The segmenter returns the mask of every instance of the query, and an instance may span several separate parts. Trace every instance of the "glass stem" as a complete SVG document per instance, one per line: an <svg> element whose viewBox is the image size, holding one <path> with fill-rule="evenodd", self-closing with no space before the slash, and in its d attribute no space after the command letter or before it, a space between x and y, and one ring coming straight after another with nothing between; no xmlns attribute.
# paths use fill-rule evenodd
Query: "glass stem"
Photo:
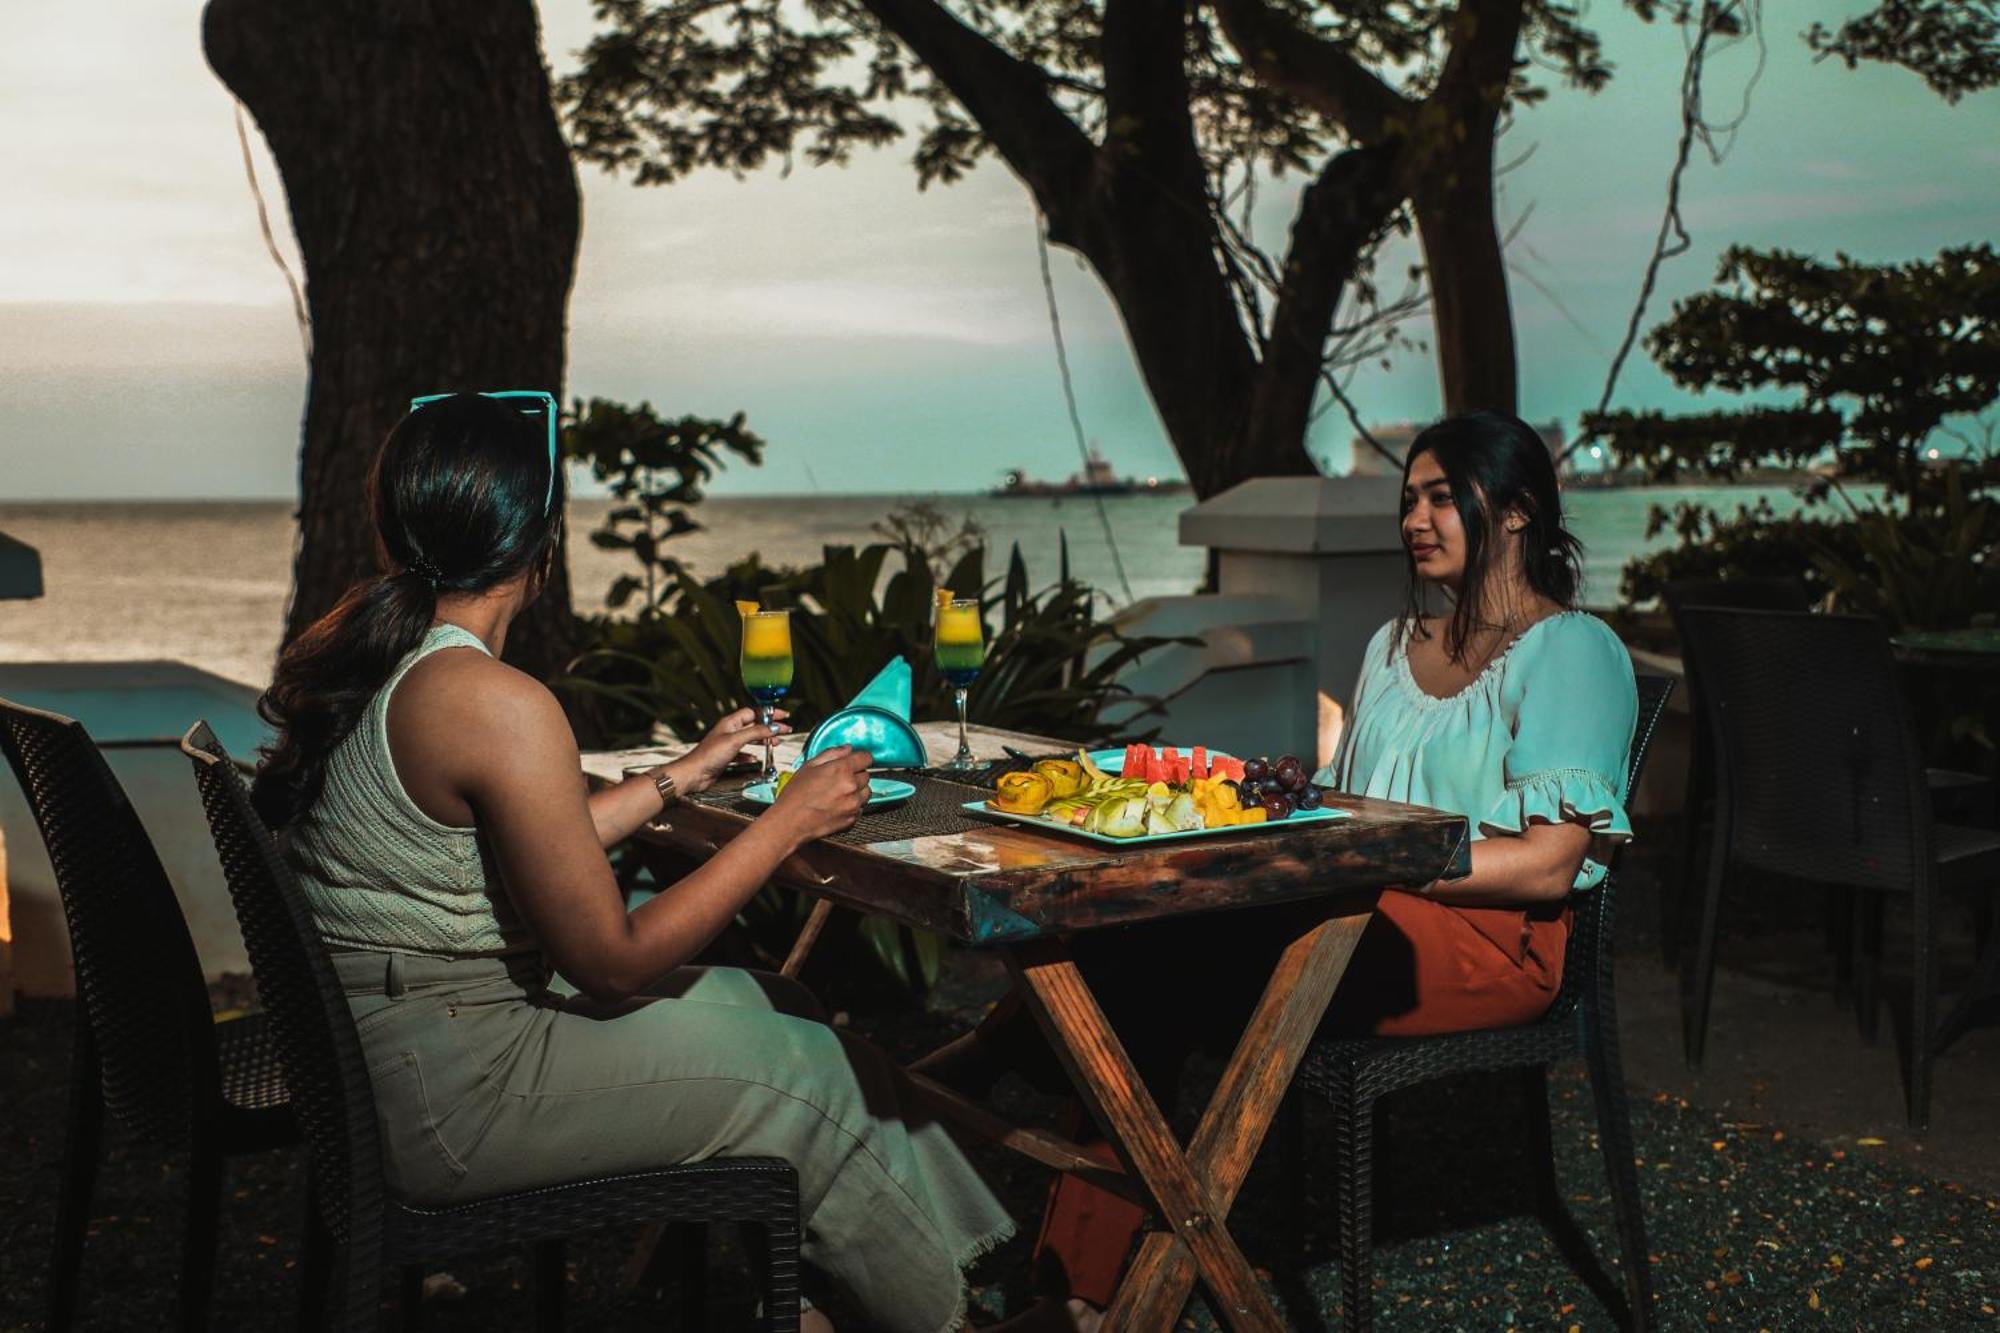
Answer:
<svg viewBox="0 0 2000 1333"><path fill-rule="evenodd" d="M974 758L970 749L967 732L967 711L968 689L964 687L958 687L953 691L959 726L959 741L958 748L953 760L953 767L971 767Z"/></svg>
<svg viewBox="0 0 2000 1333"><path fill-rule="evenodd" d="M764 763L763 776L766 781L774 780L776 772L773 739L767 735L764 742ZM759 703L758 710L760 724L768 729L771 724L774 704L766 703Z"/></svg>

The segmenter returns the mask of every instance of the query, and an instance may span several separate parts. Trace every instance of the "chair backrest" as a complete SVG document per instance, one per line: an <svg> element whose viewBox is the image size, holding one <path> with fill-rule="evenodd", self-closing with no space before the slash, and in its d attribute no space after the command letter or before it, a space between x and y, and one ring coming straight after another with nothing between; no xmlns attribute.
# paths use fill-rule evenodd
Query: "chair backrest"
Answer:
<svg viewBox="0 0 2000 1333"><path fill-rule="evenodd" d="M1788 575L1726 579L1681 580L1667 586L1663 599L1676 623L1682 608L1690 606L1716 606L1736 609L1802 611L1811 610L1812 596L1802 580Z"/></svg>
<svg viewBox="0 0 2000 1333"><path fill-rule="evenodd" d="M380 1146L372 1088L354 1021L297 880L252 805L240 774L206 724L198 721L182 739L181 748L193 762L197 783L264 1005L276 1035L278 1055L308 1146L312 1187L326 1225L337 1240L348 1241L350 1217L378 1217L382 1186Z"/></svg>
<svg viewBox="0 0 2000 1333"><path fill-rule="evenodd" d="M219 1089L217 1050L204 974L179 903L147 833L125 792L83 727L72 719L0 699L0 744L26 795L45 843L66 917L83 1022L96 1052L105 1103L124 1125L144 1138L184 1144Z"/></svg>
<svg viewBox="0 0 2000 1333"><path fill-rule="evenodd" d="M1795 879L1910 892L1927 880L1931 816L1920 748L1895 671L1885 626L1870 617L1689 607L1682 612L1686 632L1699 659L1718 773L1718 813L1730 821L1730 856L1738 862Z"/></svg>
<svg viewBox="0 0 2000 1333"><path fill-rule="evenodd" d="M1603 976L1602 960L1610 954L1615 924L1616 855L1603 881L1573 901L1572 927L1566 948L1563 981L1549 1012L1556 1015L1575 1005L1587 987ZM1638 707L1633 736L1628 752L1625 794L1628 802L1637 791L1657 728L1676 685L1672 676L1645 674L1635 676Z"/></svg>
<svg viewBox="0 0 2000 1333"><path fill-rule="evenodd" d="M1766 576L1728 579L1681 580L1668 585L1662 596L1680 642L1689 710L1695 717L1689 762L1687 796L1690 815L1713 794L1715 757L1711 742L1712 728L1702 687L1700 658L1683 625L1683 611L1689 606L1714 606L1750 610L1808 611L1812 606L1811 594L1801 579L1790 576Z"/></svg>

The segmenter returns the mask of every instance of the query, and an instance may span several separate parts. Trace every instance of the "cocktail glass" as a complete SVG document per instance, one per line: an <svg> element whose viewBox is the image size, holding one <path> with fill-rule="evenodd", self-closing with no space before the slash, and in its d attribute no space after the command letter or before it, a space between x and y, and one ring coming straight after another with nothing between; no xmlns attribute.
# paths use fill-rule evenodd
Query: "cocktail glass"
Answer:
<svg viewBox="0 0 2000 1333"><path fill-rule="evenodd" d="M744 685L758 708L759 720L767 727L771 724L773 708L786 694L793 679L794 661L789 610L767 610L745 615L742 622L741 672ZM776 773L772 740L766 738L763 777L770 781Z"/></svg>
<svg viewBox="0 0 2000 1333"><path fill-rule="evenodd" d="M959 726L959 745L947 768L967 769L977 766L967 738L967 701L969 688L981 672L985 651L979 601L975 598L944 599L938 601L934 652L936 665L953 692Z"/></svg>

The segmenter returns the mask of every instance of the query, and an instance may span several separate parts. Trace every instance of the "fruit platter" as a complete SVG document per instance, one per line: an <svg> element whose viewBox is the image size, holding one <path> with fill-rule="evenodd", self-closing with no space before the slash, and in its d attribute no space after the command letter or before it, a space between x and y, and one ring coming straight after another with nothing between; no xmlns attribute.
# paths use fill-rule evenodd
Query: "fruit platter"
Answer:
<svg viewBox="0 0 2000 1333"><path fill-rule="evenodd" d="M1325 805L1322 791L1296 756L1241 759L1195 747L1137 745L1120 750L1079 751L1074 759L1043 759L1028 770L1000 775L993 797L964 804L966 811L1118 845L1208 836L1235 830L1340 819L1349 812Z"/></svg>

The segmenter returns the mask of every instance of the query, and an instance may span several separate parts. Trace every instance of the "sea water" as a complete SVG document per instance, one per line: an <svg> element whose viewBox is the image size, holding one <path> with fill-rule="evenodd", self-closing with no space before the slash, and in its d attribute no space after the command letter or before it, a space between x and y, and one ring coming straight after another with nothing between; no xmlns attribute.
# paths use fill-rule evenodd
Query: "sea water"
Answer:
<svg viewBox="0 0 2000 1333"><path fill-rule="evenodd" d="M281 502L164 502L160 503L0 504L0 530L40 550L47 595L34 601L0 601L0 662L177 658L258 687L267 683L289 591L294 532L289 505ZM1138 495L1093 501L1086 498L930 497L951 520L969 515L987 534L989 579L1002 574L1007 551L1018 544L1035 587L1054 581L1065 537L1072 572L1119 606L1141 597L1190 593L1204 576L1205 551L1179 546L1177 516L1191 501L1185 495ZM881 540L873 527L916 496L712 497L694 510L704 529L673 540L666 549L705 576L754 551L774 567L816 562L827 545ZM1671 544L1672 536L1644 537L1650 507L1690 499L1730 509L1767 494L1782 513L1796 506L1787 491L1726 490L1652 489L1577 491L1567 497L1573 525L1586 547L1585 605L1615 604L1619 571L1631 556ZM627 553L597 549L585 539L611 506L608 500L577 500L571 504L570 580L580 610L600 611L612 580L637 568Z"/></svg>

